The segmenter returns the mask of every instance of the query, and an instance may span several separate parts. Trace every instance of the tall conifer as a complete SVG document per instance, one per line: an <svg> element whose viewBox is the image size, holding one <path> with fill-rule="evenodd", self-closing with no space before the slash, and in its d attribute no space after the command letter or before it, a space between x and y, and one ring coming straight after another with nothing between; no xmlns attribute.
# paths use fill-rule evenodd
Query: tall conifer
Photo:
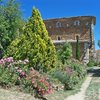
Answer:
<svg viewBox="0 0 100 100"><path fill-rule="evenodd" d="M38 9L34 8L32 12L32 16L29 19L25 27L24 26L24 30L23 34L24 33L21 37L22 38L16 38L11 44L8 48L7 53L8 56L12 56L16 59L27 59L25 58L29 59L30 63L31 66L35 66L33 67L38 70L41 69L45 70L45 71L51 68L51 67L55 67L53 66L56 58L56 51L54 46L49 36L44 23L43 22L43 21L39 12Z"/></svg>

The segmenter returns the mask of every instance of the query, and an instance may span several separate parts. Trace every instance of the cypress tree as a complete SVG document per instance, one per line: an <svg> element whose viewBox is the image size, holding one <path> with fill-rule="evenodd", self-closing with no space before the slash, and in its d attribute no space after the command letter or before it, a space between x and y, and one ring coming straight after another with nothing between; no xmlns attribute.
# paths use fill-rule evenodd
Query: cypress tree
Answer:
<svg viewBox="0 0 100 100"><path fill-rule="evenodd" d="M76 46L76 59L80 60L80 45L79 40L79 36L77 36L76 39L77 39Z"/></svg>
<svg viewBox="0 0 100 100"><path fill-rule="evenodd" d="M54 63L56 59L56 51L54 46L49 36L44 23L43 22L43 21L39 12L38 9L34 8L32 12L32 16L29 19L27 23L24 28L23 32L24 34L20 37L22 38L16 38L11 44L8 48L7 51L7 56L12 56L16 59L23 59L21 60L28 58L30 62L30 66L32 66L36 69L38 70L42 69L46 71L51 69L51 67L54 67Z"/></svg>

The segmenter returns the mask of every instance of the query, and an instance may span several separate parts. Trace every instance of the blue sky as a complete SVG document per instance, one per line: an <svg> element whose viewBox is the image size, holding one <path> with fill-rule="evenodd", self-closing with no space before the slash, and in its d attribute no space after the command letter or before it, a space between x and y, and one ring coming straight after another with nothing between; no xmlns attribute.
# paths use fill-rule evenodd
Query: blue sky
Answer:
<svg viewBox="0 0 100 100"><path fill-rule="evenodd" d="M97 45L98 38L99 40L100 38L100 0L20 0L21 4L21 8L23 13L24 18L26 19L30 17L31 16L32 8L34 7L38 8L41 13L43 19L55 18L64 17L79 16L83 16L87 15L87 16L89 15L96 16L96 24L94 30L95 41L95 45L96 49L100 49Z"/></svg>

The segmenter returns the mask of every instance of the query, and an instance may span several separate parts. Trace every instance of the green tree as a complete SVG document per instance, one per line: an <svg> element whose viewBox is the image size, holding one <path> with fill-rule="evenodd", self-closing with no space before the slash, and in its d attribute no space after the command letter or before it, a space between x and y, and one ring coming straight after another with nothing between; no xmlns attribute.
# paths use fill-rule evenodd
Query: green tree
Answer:
<svg viewBox="0 0 100 100"><path fill-rule="evenodd" d="M24 22L21 17L21 12L19 8L19 3L15 0L1 0L0 3L0 44L2 48L2 50L0 47L0 51L2 51L6 50L6 49L11 42L13 40L14 40L19 30L23 27L24 23L22 22Z"/></svg>
<svg viewBox="0 0 100 100"><path fill-rule="evenodd" d="M47 31L44 23L43 22L43 21L39 12L35 7L32 12L32 15L29 19L25 27L24 26L24 31L21 37L22 38L16 38L11 44L8 48L7 51L7 56L12 56L16 59L27 59L25 58L29 59L30 63L30 66L32 66L36 69L38 70L42 69L46 71L49 70L50 70L51 67L54 67L54 63L56 59L56 51L54 46L53 43L52 43Z"/></svg>
<svg viewBox="0 0 100 100"><path fill-rule="evenodd" d="M70 58L72 55L72 48L70 44L71 43L65 43L58 51L58 59L60 59L61 60L64 65L66 61L66 60Z"/></svg>
<svg viewBox="0 0 100 100"><path fill-rule="evenodd" d="M79 36L75 37L77 38L76 47L76 59L80 60L80 45L79 40Z"/></svg>
<svg viewBox="0 0 100 100"><path fill-rule="evenodd" d="M98 45L100 48L100 40L98 40Z"/></svg>

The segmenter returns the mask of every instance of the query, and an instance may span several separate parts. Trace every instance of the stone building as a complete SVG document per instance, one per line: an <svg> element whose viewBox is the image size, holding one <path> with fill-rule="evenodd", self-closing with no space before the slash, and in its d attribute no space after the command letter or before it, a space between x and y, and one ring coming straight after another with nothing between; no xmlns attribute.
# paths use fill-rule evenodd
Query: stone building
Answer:
<svg viewBox="0 0 100 100"><path fill-rule="evenodd" d="M49 35L53 41L55 45L58 45L63 43L66 42L66 41L71 43L73 51L73 57L76 57L76 37L78 36L80 40L81 57L80 60L82 60L86 63L88 63L89 59L89 56L93 57L94 58L95 58L95 54L94 41L94 26L96 23L96 18L93 16L80 16L78 17L62 18L49 19L45 20L44 21L45 24L48 31Z"/></svg>
<svg viewBox="0 0 100 100"><path fill-rule="evenodd" d="M100 50L96 50L96 59L97 57L96 61L99 62L100 62Z"/></svg>

